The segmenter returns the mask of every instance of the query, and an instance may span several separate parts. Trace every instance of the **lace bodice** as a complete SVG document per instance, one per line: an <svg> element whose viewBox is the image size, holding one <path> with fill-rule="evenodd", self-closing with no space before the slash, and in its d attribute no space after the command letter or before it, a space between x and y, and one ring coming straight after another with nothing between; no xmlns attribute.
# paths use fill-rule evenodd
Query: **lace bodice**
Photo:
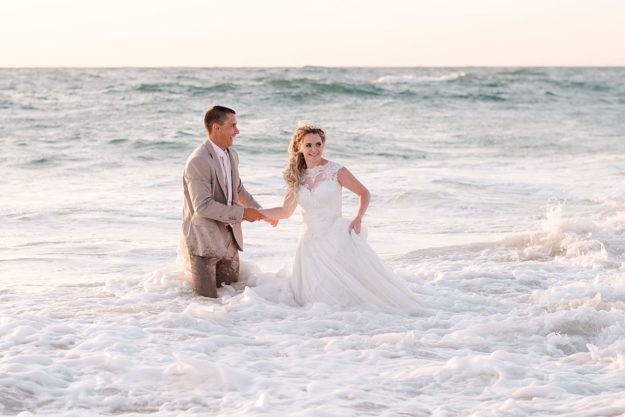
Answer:
<svg viewBox="0 0 625 417"><path fill-rule="evenodd" d="M292 275L290 282L295 300L302 305L317 302L323 302L333 306L355 307L359 309L369 307L397 310L420 314L424 311L415 297L402 281L380 259L367 243L364 233L357 234L349 231L350 220L343 218L341 213L342 195L342 188L338 180L338 174L341 168L339 164L330 162L305 172L295 196L302 210L305 227L298 244Z"/></svg>
<svg viewBox="0 0 625 417"><path fill-rule="evenodd" d="M302 209L304 223L311 229L321 231L328 225L338 218L342 216L342 188L337 178L338 172L342 166L334 162L328 161L327 163L305 171L297 193L297 200Z"/></svg>
<svg viewBox="0 0 625 417"><path fill-rule="evenodd" d="M324 181L337 181L337 174L341 167L341 165L331 161L327 161L327 164L319 165L311 169L306 169L303 176L300 186L306 187L310 191L314 190L316 187Z"/></svg>

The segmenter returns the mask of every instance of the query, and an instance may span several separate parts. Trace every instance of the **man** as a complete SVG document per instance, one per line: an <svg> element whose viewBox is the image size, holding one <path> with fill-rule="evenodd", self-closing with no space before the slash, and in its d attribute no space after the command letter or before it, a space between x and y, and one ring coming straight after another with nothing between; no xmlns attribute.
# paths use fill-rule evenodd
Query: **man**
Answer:
<svg viewBox="0 0 625 417"><path fill-rule="evenodd" d="M238 280L239 272L239 260L238 251L243 249L241 225L242 220L253 222L265 217L257 210L260 206L244 188L239 176L238 167L238 155L231 147L235 136L239 133L235 111L224 106L214 106L205 114L204 123L208 138L191 153L187 160L183 173L184 205L182 224L182 242L186 248L193 289L198 295L217 298L217 290L223 283L230 284Z"/></svg>

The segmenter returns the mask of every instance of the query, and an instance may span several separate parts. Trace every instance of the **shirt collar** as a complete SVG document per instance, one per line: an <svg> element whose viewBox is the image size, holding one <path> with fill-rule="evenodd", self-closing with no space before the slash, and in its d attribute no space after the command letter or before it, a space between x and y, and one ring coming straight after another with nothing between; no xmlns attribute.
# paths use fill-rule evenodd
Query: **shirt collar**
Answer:
<svg viewBox="0 0 625 417"><path fill-rule="evenodd" d="M227 151L225 151L222 149L217 145L209 138L208 140L213 147L213 148L218 156L220 157L227 158L228 156Z"/></svg>

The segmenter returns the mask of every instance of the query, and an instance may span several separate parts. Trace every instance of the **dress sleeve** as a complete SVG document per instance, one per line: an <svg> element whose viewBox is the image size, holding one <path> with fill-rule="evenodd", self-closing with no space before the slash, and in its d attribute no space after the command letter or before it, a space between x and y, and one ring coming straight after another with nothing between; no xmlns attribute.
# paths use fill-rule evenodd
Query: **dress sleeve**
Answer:
<svg viewBox="0 0 625 417"><path fill-rule="evenodd" d="M338 172L342 167L342 165L338 163L332 162L328 164L327 171L327 178L333 181L337 181Z"/></svg>

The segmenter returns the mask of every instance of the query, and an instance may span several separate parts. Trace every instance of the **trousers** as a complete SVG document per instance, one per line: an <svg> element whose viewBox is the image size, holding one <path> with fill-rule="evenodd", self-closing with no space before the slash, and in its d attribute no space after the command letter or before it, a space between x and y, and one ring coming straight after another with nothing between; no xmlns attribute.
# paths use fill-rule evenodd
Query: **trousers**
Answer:
<svg viewBox="0 0 625 417"><path fill-rule="evenodd" d="M227 252L224 258L202 257L189 253L191 281L194 292L198 295L213 298L217 298L217 289L224 284L228 285L238 281L239 275L239 259L238 250L233 237L232 231L228 232Z"/></svg>

